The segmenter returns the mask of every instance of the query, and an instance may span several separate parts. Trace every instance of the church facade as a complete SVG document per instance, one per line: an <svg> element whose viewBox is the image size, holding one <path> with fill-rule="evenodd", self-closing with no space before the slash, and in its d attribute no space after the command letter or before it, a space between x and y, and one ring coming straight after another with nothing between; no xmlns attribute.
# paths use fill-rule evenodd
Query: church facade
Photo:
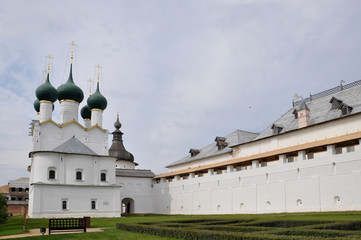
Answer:
<svg viewBox="0 0 361 240"><path fill-rule="evenodd" d="M34 106L40 118L31 122L31 132L33 148L29 155L31 159L30 172L29 205L29 216L34 218L49 217L76 217L80 216L103 217L119 217L123 213L201 214L220 214L361 210L361 150L360 146L361 132L361 81L327 90L300 101L294 102L292 108L262 132L258 133L237 130L225 136L217 136L213 142L201 149L190 149L189 155L168 165L169 172L155 175L149 170L137 170L133 155L124 148L119 115L114 125L112 145L108 148L108 139L109 131L103 128L102 115L107 106L107 99L100 93L99 78L96 91L88 97L87 102L79 111L79 106L84 98L83 91L74 83L71 64L68 81L56 89L50 84L49 73L45 82L37 88ZM53 104L56 100L60 102L60 123L54 122L52 118ZM78 119L79 112L84 122L80 123Z"/></svg>

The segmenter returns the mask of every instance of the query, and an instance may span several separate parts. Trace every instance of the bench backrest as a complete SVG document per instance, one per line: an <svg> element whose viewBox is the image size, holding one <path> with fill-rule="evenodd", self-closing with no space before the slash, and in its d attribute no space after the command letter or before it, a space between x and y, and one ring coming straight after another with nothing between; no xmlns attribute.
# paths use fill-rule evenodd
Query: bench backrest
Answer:
<svg viewBox="0 0 361 240"><path fill-rule="evenodd" d="M49 229L53 230L72 229L85 229L86 227L86 222L84 218L63 218L61 219L49 219Z"/></svg>

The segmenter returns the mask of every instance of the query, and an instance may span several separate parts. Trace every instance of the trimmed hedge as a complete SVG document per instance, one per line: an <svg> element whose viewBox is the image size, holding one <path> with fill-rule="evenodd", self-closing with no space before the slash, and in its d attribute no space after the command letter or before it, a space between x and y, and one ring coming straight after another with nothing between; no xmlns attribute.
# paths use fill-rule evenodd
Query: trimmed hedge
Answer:
<svg viewBox="0 0 361 240"><path fill-rule="evenodd" d="M242 226L258 226L263 227L282 228L291 228L304 226L311 225L321 224L330 223L329 221L306 221L302 220L296 221L289 221L284 220L280 221L272 221L260 222L245 224Z"/></svg>
<svg viewBox="0 0 361 240"><path fill-rule="evenodd" d="M347 222L334 224L318 227L318 229L327 229L342 230L357 231L361 231L361 221L351 221Z"/></svg>
<svg viewBox="0 0 361 240"><path fill-rule="evenodd" d="M361 221L348 222L326 221L308 221L302 220L284 221L254 221L252 222L240 220L229 220L225 219L215 220L216 219L208 220L203 219L201 220L177 221L168 221L152 223L117 223L115 228L124 230L159 236L177 238L181 239L196 240L260 240L267 239L271 240L280 239L298 240L315 239L361 239Z"/></svg>
<svg viewBox="0 0 361 240"><path fill-rule="evenodd" d="M152 225L154 226L134 223L117 223L116 228L118 229L136 232L153 235L183 239L190 240L227 240L256 240L273 239L271 240L280 239L284 239L301 240L305 238L297 236L294 237L286 236L274 236L266 234L258 233L259 234L251 233L253 234L246 233L221 231L207 230L191 229L169 228L158 226Z"/></svg>

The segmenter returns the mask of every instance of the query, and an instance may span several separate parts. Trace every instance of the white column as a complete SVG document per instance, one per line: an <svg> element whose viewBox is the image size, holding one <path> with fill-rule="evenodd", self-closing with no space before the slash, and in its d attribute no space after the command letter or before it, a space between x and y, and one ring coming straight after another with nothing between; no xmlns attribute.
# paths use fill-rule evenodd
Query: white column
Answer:
<svg viewBox="0 0 361 240"><path fill-rule="evenodd" d="M334 155L336 151L335 149L335 145L327 145L327 153L330 157L330 155Z"/></svg>
<svg viewBox="0 0 361 240"><path fill-rule="evenodd" d="M180 180L180 175L176 175L175 178L175 180L178 180L176 181Z"/></svg>
<svg viewBox="0 0 361 240"><path fill-rule="evenodd" d="M208 169L208 175L214 175L214 169Z"/></svg>
<svg viewBox="0 0 361 240"><path fill-rule="evenodd" d="M227 165L227 173L229 173L233 172L233 165ZM257 159L257 161L258 161L258 160Z"/></svg>
<svg viewBox="0 0 361 240"><path fill-rule="evenodd" d="M258 168L259 164L259 160L253 160L252 163L252 169Z"/></svg>
<svg viewBox="0 0 361 240"><path fill-rule="evenodd" d="M298 160L300 160L301 161L306 159L306 152L304 151L298 151Z"/></svg>
<svg viewBox="0 0 361 240"><path fill-rule="evenodd" d="M101 127L102 127L102 118L103 110L99 109L91 109L91 126L97 125Z"/></svg>
<svg viewBox="0 0 361 240"><path fill-rule="evenodd" d="M39 119L40 123L50 119L52 118L52 111L53 103L49 101L43 100L41 100L40 103L40 110Z"/></svg>
<svg viewBox="0 0 361 240"><path fill-rule="evenodd" d="M189 176L190 178L194 178L195 177L195 173L193 172L189 174Z"/></svg>
<svg viewBox="0 0 361 240"><path fill-rule="evenodd" d="M91 126L91 120L89 119L84 119L84 124L86 128L90 128Z"/></svg>
<svg viewBox="0 0 361 240"><path fill-rule="evenodd" d="M287 162L286 155L284 154L280 155L279 156L279 161L282 165L283 164Z"/></svg>
<svg viewBox="0 0 361 240"><path fill-rule="evenodd" d="M63 124L69 122L73 120L78 121L78 113L79 103L75 102L77 101L69 100L62 100L60 103L60 124Z"/></svg>

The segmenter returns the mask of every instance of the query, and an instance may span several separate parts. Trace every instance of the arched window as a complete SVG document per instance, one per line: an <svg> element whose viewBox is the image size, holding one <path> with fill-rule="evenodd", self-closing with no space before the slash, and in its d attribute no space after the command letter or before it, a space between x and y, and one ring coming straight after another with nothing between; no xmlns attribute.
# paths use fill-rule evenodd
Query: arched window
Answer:
<svg viewBox="0 0 361 240"><path fill-rule="evenodd" d="M76 169L76 180L83 180L83 176L82 171L83 173L82 169Z"/></svg>
<svg viewBox="0 0 361 240"><path fill-rule="evenodd" d="M106 172L101 172L100 179L102 181L106 181Z"/></svg>
<svg viewBox="0 0 361 240"><path fill-rule="evenodd" d="M91 201L91 208L92 210L96 210L97 209L96 206L96 201L97 200L93 199Z"/></svg>
<svg viewBox="0 0 361 240"><path fill-rule="evenodd" d="M49 181L51 179L56 179L56 169L53 167L52 167L48 169L48 177Z"/></svg>
<svg viewBox="0 0 361 240"><path fill-rule="evenodd" d="M68 208L67 203L67 199L62 199L62 210L67 210Z"/></svg>

